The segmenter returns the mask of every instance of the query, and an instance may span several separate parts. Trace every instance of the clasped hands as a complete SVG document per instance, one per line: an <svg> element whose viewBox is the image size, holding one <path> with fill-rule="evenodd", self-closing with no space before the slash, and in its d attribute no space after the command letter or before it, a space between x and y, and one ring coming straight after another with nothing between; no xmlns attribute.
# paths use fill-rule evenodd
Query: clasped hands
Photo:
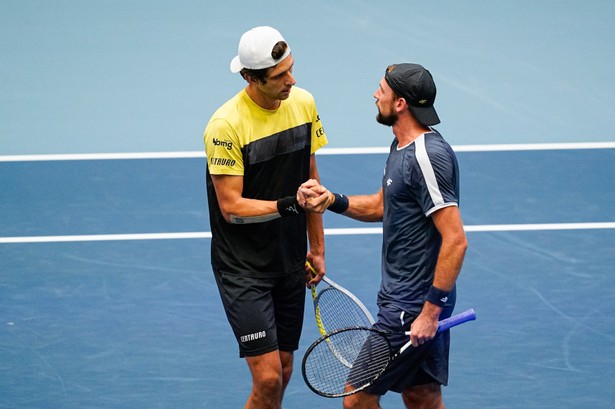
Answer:
<svg viewBox="0 0 615 409"><path fill-rule="evenodd" d="M305 211L317 213L324 213L330 205L335 202L335 196L323 186L315 179L310 179L305 182L298 188L297 195L297 202Z"/></svg>

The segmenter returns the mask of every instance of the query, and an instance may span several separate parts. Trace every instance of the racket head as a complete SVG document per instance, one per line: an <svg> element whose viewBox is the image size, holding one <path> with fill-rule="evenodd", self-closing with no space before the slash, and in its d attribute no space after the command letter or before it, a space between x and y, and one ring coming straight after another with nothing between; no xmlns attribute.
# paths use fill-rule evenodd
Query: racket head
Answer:
<svg viewBox="0 0 615 409"><path fill-rule="evenodd" d="M392 347L385 333L371 328L363 327L351 327L341 329L331 332L315 341L307 350L302 361L302 373L305 383L313 392L324 397L333 398L350 395L364 389L373 383L387 367L393 355Z"/></svg>
<svg viewBox="0 0 615 409"><path fill-rule="evenodd" d="M374 320L364 306L358 300L347 293L335 287L329 286L318 293L314 302L316 307L319 311L319 318L322 324L325 334L342 328L355 327L372 327Z"/></svg>
<svg viewBox="0 0 615 409"><path fill-rule="evenodd" d="M323 276L321 286L325 284L328 286L318 291L316 285L312 284L310 287L314 305L315 316L317 327L321 336L323 336L332 331L342 328L357 326L372 326L375 322L369 311L365 306L354 294L325 276ZM306 269L315 277L317 273L309 261L306 260Z"/></svg>

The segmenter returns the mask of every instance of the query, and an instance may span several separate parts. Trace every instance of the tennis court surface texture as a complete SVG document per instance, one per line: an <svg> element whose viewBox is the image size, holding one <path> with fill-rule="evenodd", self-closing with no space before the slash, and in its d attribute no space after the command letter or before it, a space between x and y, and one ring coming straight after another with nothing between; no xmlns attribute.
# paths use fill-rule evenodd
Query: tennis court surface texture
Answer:
<svg viewBox="0 0 615 409"><path fill-rule="evenodd" d="M205 158L187 158L0 161L1 210L0 239L0 408L242 408L250 383L247 367L237 356L236 347L222 309L211 272L209 227L204 184ZM472 307L477 311L478 320L453 329L450 385L444 389L446 401L454 408L610 408L615 399L615 308L611 298L615 288L614 218L615 195L609 186L615 178L615 148L476 151L460 148L458 154L462 176L461 208L470 245L460 278L457 312ZM380 224L365 224L327 213L325 218L328 270L331 278L355 292L374 313L379 276ZM331 152L317 156L323 182L331 189L351 194L370 193L377 190L386 156L383 152L355 154ZM297 370L286 392L285 408L339 408L342 402L318 397L308 390ZM319 336L312 319L310 296L306 294L306 319L296 367L308 345ZM382 400L385 407L399 407L399 397L391 393Z"/></svg>

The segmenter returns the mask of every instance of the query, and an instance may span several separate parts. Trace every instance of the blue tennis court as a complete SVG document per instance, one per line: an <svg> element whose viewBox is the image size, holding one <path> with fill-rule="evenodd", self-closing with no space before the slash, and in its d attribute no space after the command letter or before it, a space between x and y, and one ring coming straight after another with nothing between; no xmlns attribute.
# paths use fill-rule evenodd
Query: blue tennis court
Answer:
<svg viewBox="0 0 615 409"><path fill-rule="evenodd" d="M438 87L436 107L443 122L437 127L457 151L461 169L461 207L470 245L460 278L457 311L474 307L479 319L454 329L450 384L443 392L448 408L530 408L611 409L615 400L615 272L615 141L612 108L615 104L615 56L613 52L615 1L449 1L433 2L346 0L263 1L259 3L186 0L0 1L0 409L187 408L235 409L243 406L250 387L248 368L240 358L220 303L210 265L210 239L204 180L203 129L211 113L244 85L228 68L241 33L256 25L275 25L292 45L297 83L314 94L331 145L317 155L321 177L328 188L348 194L371 193L378 189L391 133L376 122L373 93L388 63L419 62L432 71ZM329 214L325 216L328 274L374 309L380 263L380 228ZM285 409L340 408L342 403L311 394L297 369L285 395ZM296 369L307 346L319 336L311 317L311 299L306 293L306 318ZM385 395L383 408L400 407L398 395Z"/></svg>
<svg viewBox="0 0 615 409"><path fill-rule="evenodd" d="M243 406L250 383L246 364L239 358L211 276L203 158L37 161L8 161L0 163L2 194L0 310L0 407L13 408L153 408L234 408ZM608 408L615 399L611 380L615 374L615 310L610 300L615 287L613 272L615 228L612 217L615 197L603 184L615 177L615 149L567 149L535 151L458 152L463 178L462 210L471 246L459 282L458 311L474 307L479 320L454 329L451 383L445 390L445 398L455 408L497 407ZM357 294L374 311L379 276L380 236L376 225L366 225L326 214L328 268L330 276ZM323 180L329 188L353 194L376 191L386 154L320 154L318 160ZM286 393L285 407L340 407L340 402L312 395L297 371ZM311 302L308 294L306 321L297 366L307 346L319 336L311 318ZM394 394L385 396L383 404L395 408L399 399Z"/></svg>

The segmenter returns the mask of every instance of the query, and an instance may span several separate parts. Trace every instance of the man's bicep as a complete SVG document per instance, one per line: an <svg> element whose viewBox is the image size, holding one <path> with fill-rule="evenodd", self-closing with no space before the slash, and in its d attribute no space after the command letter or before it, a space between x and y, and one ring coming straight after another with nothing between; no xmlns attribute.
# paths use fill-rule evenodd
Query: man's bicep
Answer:
<svg viewBox="0 0 615 409"><path fill-rule="evenodd" d="M465 236L462 220L458 206L454 205L449 205L451 206L444 207L437 210L431 214L432 219L441 236L446 237Z"/></svg>
<svg viewBox="0 0 615 409"><path fill-rule="evenodd" d="M243 189L243 176L229 175L211 175L212 180L216 194L217 199L220 209L225 216L230 213L234 205L241 197Z"/></svg>

